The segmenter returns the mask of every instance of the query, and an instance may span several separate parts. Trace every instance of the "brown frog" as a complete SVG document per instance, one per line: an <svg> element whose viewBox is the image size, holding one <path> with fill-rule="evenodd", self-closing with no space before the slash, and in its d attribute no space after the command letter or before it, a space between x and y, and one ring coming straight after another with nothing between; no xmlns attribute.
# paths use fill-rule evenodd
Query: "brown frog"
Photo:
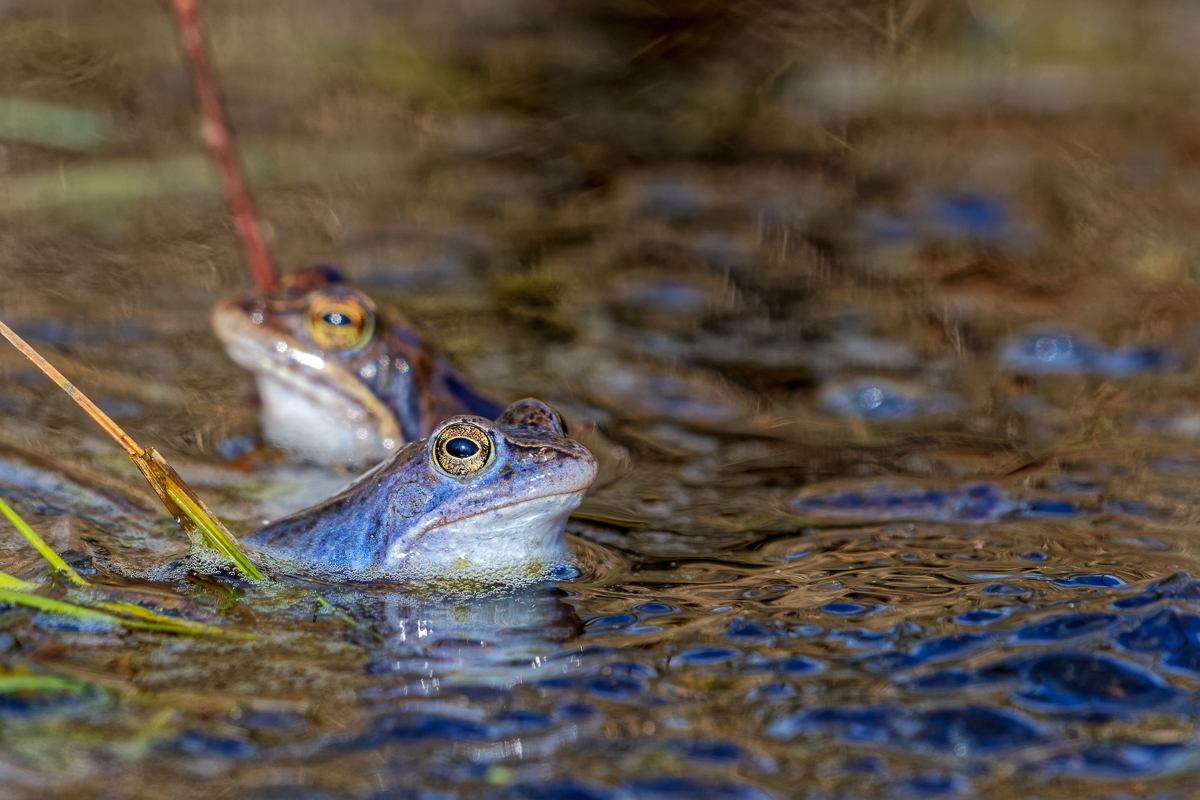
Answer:
<svg viewBox="0 0 1200 800"><path fill-rule="evenodd" d="M454 415L469 414L494 419L505 407L474 389L448 360L401 315L383 316L367 296L347 285L334 267L314 264L290 274L282 289L270 294L248 294L221 301L213 314L213 326L231 358L254 374L262 402L262 433L267 442L298 458L318 463L368 466L396 452L402 445L429 435L439 422Z"/></svg>

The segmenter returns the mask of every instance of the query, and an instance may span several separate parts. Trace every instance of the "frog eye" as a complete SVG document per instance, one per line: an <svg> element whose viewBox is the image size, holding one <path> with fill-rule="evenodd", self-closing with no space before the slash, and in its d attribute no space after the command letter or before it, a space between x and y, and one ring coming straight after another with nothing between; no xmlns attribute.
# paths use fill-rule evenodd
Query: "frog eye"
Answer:
<svg viewBox="0 0 1200 800"><path fill-rule="evenodd" d="M478 426L470 423L454 423L446 427L438 434L434 443L433 454L437 466L443 471L453 476L462 477L474 474L485 467L490 461L493 450L492 440L484 430Z"/></svg>
<svg viewBox="0 0 1200 800"><path fill-rule="evenodd" d="M360 348L370 341L375 329L375 314L367 300L355 294L340 293L335 295L320 296L310 303L305 320L305 328L310 338L318 347L344 350L354 350Z"/></svg>

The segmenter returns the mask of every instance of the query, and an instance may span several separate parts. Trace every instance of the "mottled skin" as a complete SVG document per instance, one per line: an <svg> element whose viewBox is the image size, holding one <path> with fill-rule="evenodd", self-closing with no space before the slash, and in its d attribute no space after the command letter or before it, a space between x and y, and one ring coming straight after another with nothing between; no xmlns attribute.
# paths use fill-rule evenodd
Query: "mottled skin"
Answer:
<svg viewBox="0 0 1200 800"><path fill-rule="evenodd" d="M395 313L383 318L366 296L346 285L336 271L326 266L309 266L291 274L281 290L270 295L250 294L223 300L214 311L213 327L233 360L255 374L262 403L263 438L293 455L312 462L368 466L394 453L401 445L427 436L439 422L453 415L474 414L494 418L504 407L477 391L404 319ZM320 304L341 299L362 306L371 320L363 342L348 348L316 340L306 320Z"/></svg>
<svg viewBox="0 0 1200 800"><path fill-rule="evenodd" d="M562 533L566 521L596 477L596 461L586 449L568 438L558 413L536 400L522 400L509 407L495 422L476 416L456 416L440 424L428 439L412 442L336 496L319 505L276 522L246 538L247 543L262 550L286 570L317 577L358 580L402 579L509 580L514 576L530 576L569 559ZM461 425L475 426L490 443L490 460L473 474L456 476L443 469L435 451Z"/></svg>

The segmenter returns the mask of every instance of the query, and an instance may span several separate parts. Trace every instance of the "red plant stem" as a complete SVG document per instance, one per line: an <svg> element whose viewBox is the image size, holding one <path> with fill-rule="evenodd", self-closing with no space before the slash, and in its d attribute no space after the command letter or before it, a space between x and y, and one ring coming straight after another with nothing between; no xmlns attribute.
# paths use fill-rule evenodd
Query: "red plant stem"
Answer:
<svg viewBox="0 0 1200 800"><path fill-rule="evenodd" d="M200 26L199 12L194 0L170 0L185 55L189 63L202 117L201 136L213 155L246 264L253 282L260 291L272 291L278 284L278 274L265 241L252 199L245 185L231 131L218 90L207 44Z"/></svg>

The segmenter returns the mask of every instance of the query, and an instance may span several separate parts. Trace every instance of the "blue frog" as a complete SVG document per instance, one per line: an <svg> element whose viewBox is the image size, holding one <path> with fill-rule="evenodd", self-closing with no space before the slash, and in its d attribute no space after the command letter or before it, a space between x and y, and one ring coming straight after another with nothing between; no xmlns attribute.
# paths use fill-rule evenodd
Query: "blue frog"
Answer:
<svg viewBox="0 0 1200 800"><path fill-rule="evenodd" d="M481 416L458 415L439 423L428 438L410 442L339 494L321 504L275 522L243 539L286 572L333 581L369 581L522 583L548 576L570 563L570 552L563 538L566 521L596 477L597 461L587 449L570 439L559 413L537 400L527 399L512 404L494 422Z"/></svg>

